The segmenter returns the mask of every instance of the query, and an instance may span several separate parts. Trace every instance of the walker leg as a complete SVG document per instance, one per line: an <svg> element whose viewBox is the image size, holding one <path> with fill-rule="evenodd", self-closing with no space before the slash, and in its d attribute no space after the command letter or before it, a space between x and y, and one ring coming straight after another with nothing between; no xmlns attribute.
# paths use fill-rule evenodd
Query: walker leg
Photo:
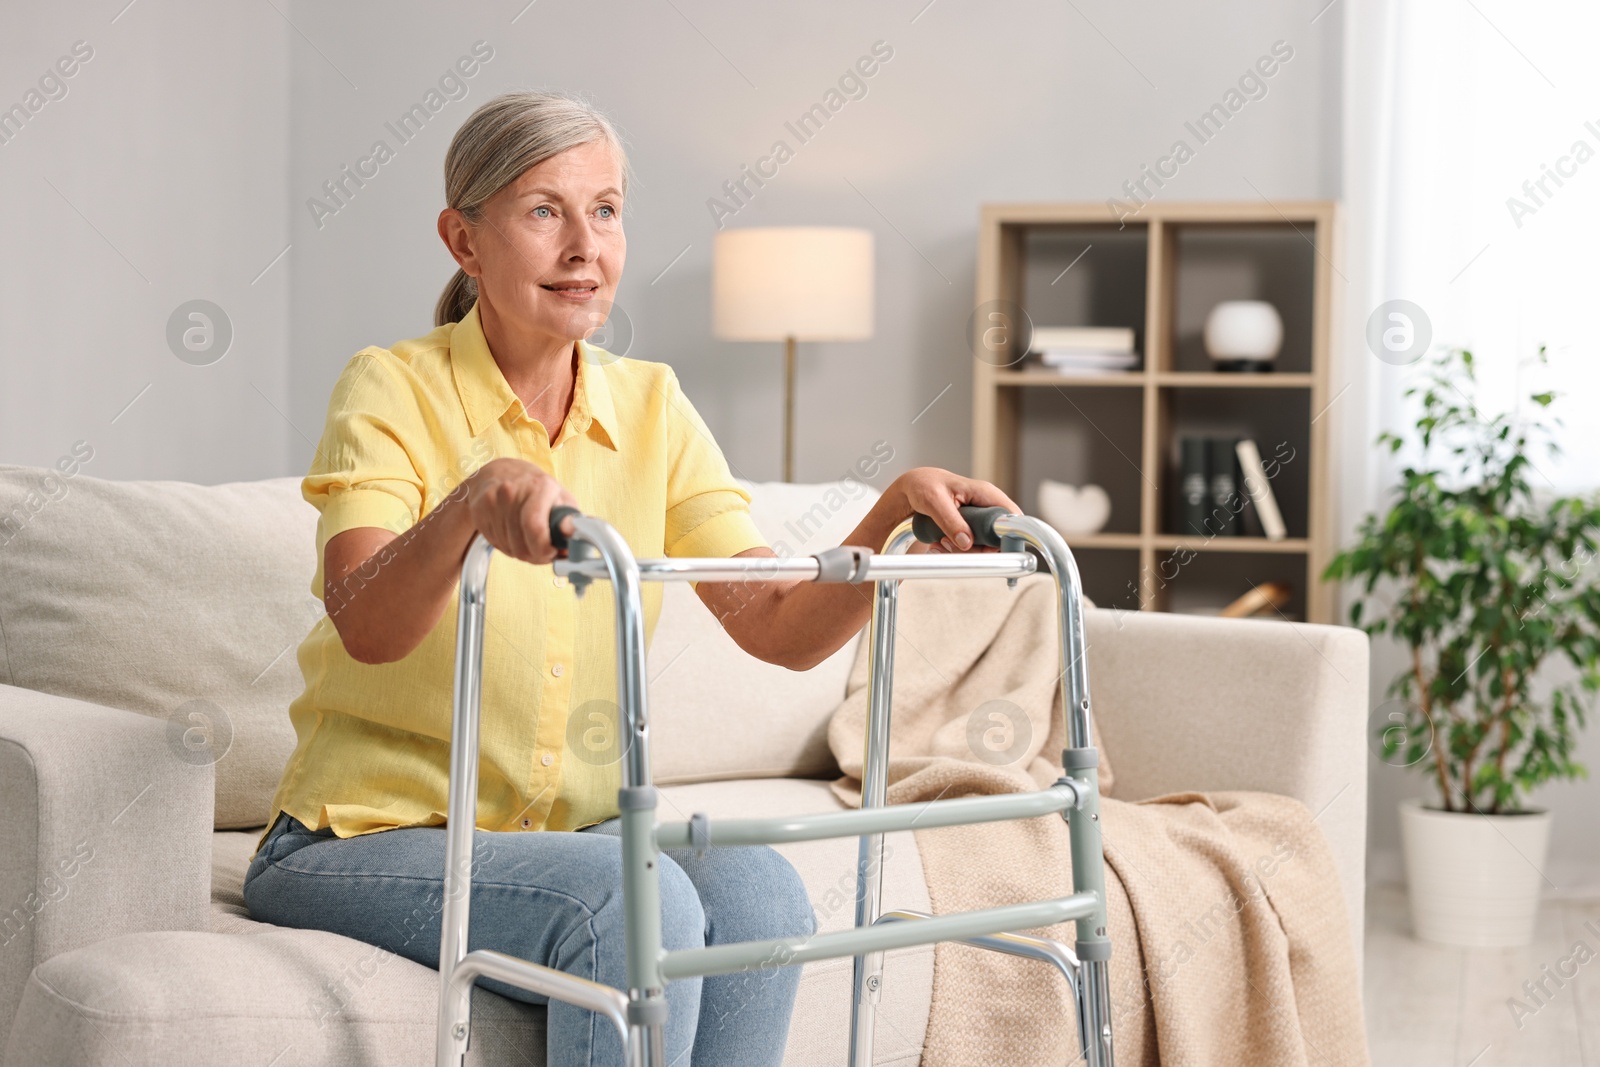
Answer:
<svg viewBox="0 0 1600 1067"><path fill-rule="evenodd" d="M1078 920L1076 950L1079 959L1078 1014L1086 1067L1113 1067L1111 1016L1108 967L1111 953L1107 916L1103 844L1099 816L1098 772L1089 761L1098 759L1094 748L1064 751L1064 763L1090 764L1071 769L1068 773L1088 780L1092 788L1082 808L1067 812L1070 829L1074 891L1095 893L1100 903L1093 917Z"/></svg>
<svg viewBox="0 0 1600 1067"><path fill-rule="evenodd" d="M1061 764L1068 775L1087 781L1090 787L1082 805L1065 813L1069 827L1074 892L1093 892L1099 903L1093 915L1076 920L1077 941L1074 946L1080 965L1078 989L1080 1034L1084 1042L1084 1059L1088 1067L1113 1067L1113 1058L1108 965L1111 954L1098 778L1098 754L1093 742L1085 624L1080 597L1081 581L1072 553L1060 533L1039 520L1021 516L1006 516L995 520L995 532L1033 544L1048 563L1056 584L1062 683L1060 687L1066 744Z"/></svg>
<svg viewBox="0 0 1600 1067"><path fill-rule="evenodd" d="M472 855L478 791L478 756L482 666L486 614L487 572L493 549L480 537L475 539L464 560L460 585L456 657L453 688L451 767L447 806L446 861L441 922L440 968L441 988L437 1012L435 1067L461 1067L470 1042L470 1011L473 982L454 982L456 969L466 955L469 936Z"/></svg>
<svg viewBox="0 0 1600 1067"><path fill-rule="evenodd" d="M647 646L638 566L624 540L612 527L580 519L580 529L611 564L616 630L619 736L626 739L618 801L621 835L625 949L628 986L629 1067L666 1067L663 1028L669 1012L660 965L662 954L660 854L655 835L658 796L651 777L648 695L645 667Z"/></svg>
<svg viewBox="0 0 1600 1067"><path fill-rule="evenodd" d="M624 927L628 979L629 1067L665 1067L663 1028L669 1012L659 967L662 950L659 880L660 854L654 839L657 794L653 786L624 786L619 792L623 855Z"/></svg>
<svg viewBox="0 0 1600 1067"><path fill-rule="evenodd" d="M1083 1041L1084 1062L1089 1067L1110 1067L1114 1066L1109 985L1109 962L1105 960L1082 960L1080 964L1080 978L1078 990L1078 1011L1080 1034Z"/></svg>
<svg viewBox="0 0 1600 1067"><path fill-rule="evenodd" d="M870 636L869 720L867 725L862 777L862 808L881 807L886 801L895 618L898 599L898 580L878 581ZM875 952L855 957L850 1038L850 1067L870 1067L873 1061L876 1009L881 991L884 953ZM862 835L858 856L855 925L859 928L875 924L881 911L882 869L884 850L883 834ZM892 543L888 551L904 550Z"/></svg>
<svg viewBox="0 0 1600 1067"><path fill-rule="evenodd" d="M653 1025L630 1024L629 1031L627 1055L627 1067L665 1067L663 1029L662 1025L658 1023Z"/></svg>

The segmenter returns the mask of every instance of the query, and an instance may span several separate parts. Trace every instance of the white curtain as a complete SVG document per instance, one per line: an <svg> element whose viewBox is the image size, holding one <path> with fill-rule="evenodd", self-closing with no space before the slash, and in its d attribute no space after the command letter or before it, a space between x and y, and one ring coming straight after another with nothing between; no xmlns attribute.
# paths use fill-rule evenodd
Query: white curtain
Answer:
<svg viewBox="0 0 1600 1067"><path fill-rule="evenodd" d="M1480 363L1481 400L1508 408L1538 386L1563 393L1555 412L1564 417L1563 456L1551 461L1536 455L1535 487L1550 492L1591 491L1600 485L1600 292L1600 104L1600 77L1589 53L1600 36L1600 6L1575 1L1521 6L1499 0L1350 0L1345 20L1344 180L1350 254L1343 313L1340 369L1351 390L1332 409L1345 468L1339 472L1342 536L1365 511L1377 508L1394 472L1369 446L1379 428L1399 429L1409 424L1401 393L1419 367L1386 365L1367 348L1367 319L1383 302L1402 298L1422 307L1431 323L1434 344L1469 346ZM1549 348L1550 366L1541 372L1533 361L1540 343Z"/></svg>
<svg viewBox="0 0 1600 1067"><path fill-rule="evenodd" d="M1330 406L1341 544L1363 514L1385 506L1398 462L1370 447L1379 429L1403 430L1410 421L1400 394L1419 368L1382 363L1366 345L1366 323L1373 310L1393 298L1413 301L1428 312L1436 344L1467 344L1480 360L1481 401L1505 407L1543 383L1565 393L1555 411L1565 416L1564 456L1552 462L1540 457L1532 485L1547 493L1591 492L1600 482L1600 294L1600 129L1597 77L1585 52L1597 40L1595 9L1571 2L1516 7L1501 0L1335 0L1344 21L1343 176L1347 254L1337 286L1343 304L1333 392L1346 391ZM1600 802L1600 779L1542 789L1536 800L1558 814L1548 876L1562 886L1600 879L1591 856ZM1377 880L1399 878L1396 800L1429 791L1420 775L1374 763L1370 783L1369 863ZM1406 666L1407 653L1390 638L1372 642L1371 706L1382 704L1389 679ZM1569 158L1560 188L1548 177L1535 205L1522 188L1569 156L1580 139L1598 154L1581 164ZM1527 362L1542 341L1553 353L1541 380ZM1514 220L1506 202L1513 196L1537 209ZM1578 742L1592 751L1600 739L1598 719Z"/></svg>

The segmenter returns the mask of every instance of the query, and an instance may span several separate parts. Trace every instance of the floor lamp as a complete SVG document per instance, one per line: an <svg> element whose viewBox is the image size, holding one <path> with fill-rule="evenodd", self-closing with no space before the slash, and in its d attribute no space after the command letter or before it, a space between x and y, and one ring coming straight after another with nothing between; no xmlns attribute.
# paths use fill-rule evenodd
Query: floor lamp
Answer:
<svg viewBox="0 0 1600 1067"><path fill-rule="evenodd" d="M874 297L873 234L869 230L825 227L774 227L723 230L715 234L713 257L713 333L719 340L785 342L783 480L794 481L794 407L796 344L800 341L864 340L872 337Z"/></svg>

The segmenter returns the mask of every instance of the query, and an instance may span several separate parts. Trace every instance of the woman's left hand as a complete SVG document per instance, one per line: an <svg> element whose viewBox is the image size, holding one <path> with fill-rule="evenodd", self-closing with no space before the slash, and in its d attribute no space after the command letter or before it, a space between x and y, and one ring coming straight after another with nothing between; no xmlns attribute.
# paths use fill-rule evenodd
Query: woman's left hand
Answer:
<svg viewBox="0 0 1600 1067"><path fill-rule="evenodd" d="M946 536L940 543L929 546L926 551L945 552L967 551L972 548L971 529L959 513L960 506L1002 506L1014 513L1021 513L1020 507L992 483L965 477L934 466L911 469L894 481L885 495L891 497L897 490L910 511L931 516ZM978 551L996 551L991 548L979 548Z"/></svg>

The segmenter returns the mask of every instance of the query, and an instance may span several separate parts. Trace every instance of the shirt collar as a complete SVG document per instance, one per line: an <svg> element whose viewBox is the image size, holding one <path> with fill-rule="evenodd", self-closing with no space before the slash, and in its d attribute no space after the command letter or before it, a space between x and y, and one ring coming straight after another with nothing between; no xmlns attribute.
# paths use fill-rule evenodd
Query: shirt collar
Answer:
<svg viewBox="0 0 1600 1067"><path fill-rule="evenodd" d="M451 333L450 342L452 371L456 387L467 416L472 437L479 436L514 406L521 410L521 402L512 389L490 351L482 329L476 302ZM616 452L616 416L601 351L579 340L580 355L573 397L557 443L575 434L588 433L593 425L600 431L592 436Z"/></svg>

